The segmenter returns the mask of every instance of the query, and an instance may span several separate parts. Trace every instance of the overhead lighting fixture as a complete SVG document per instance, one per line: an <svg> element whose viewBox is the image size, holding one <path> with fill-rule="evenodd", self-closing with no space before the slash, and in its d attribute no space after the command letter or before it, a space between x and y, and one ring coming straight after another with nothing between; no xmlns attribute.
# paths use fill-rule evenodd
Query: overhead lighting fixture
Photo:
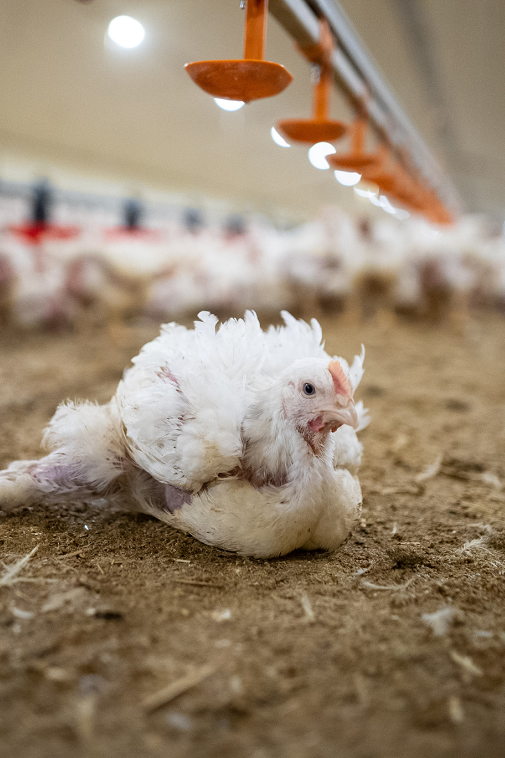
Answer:
<svg viewBox="0 0 505 758"><path fill-rule="evenodd" d="M395 213L395 217L400 220L405 220L409 218L410 218L410 213L407 211L403 209L396 209Z"/></svg>
<svg viewBox="0 0 505 758"><path fill-rule="evenodd" d="M244 101L231 100L227 99L218 98L214 98L215 103L223 110L231 112L236 111L240 109L245 105Z"/></svg>
<svg viewBox="0 0 505 758"><path fill-rule="evenodd" d="M354 187L354 191L358 196L369 199L372 197L376 197L378 191L378 187L374 192L373 190L363 189L356 187Z"/></svg>
<svg viewBox="0 0 505 758"><path fill-rule="evenodd" d="M334 146L327 142L320 142L313 145L308 152L309 161L314 167L323 170L325 170L330 168L329 164L326 159L326 156L337 152Z"/></svg>
<svg viewBox="0 0 505 758"><path fill-rule="evenodd" d="M343 186L353 186L359 183L361 179L361 173L336 170L334 172L336 180Z"/></svg>
<svg viewBox="0 0 505 758"><path fill-rule="evenodd" d="M405 220L410 218L410 213L404 209L396 208L392 206L387 196L383 195L378 195L378 187L374 190L354 187L354 192L361 197L369 200L374 206L382 208L386 212L394 216L399 220Z"/></svg>
<svg viewBox="0 0 505 758"><path fill-rule="evenodd" d="M291 147L291 146L279 133L275 128L276 127L272 127L271 130L271 136L274 142L278 145L282 147L287 148Z"/></svg>
<svg viewBox="0 0 505 758"><path fill-rule="evenodd" d="M141 44L145 36L145 31L143 25L132 17L122 15L114 18L110 23L108 27L108 35L110 39L118 45L125 48L134 48Z"/></svg>
<svg viewBox="0 0 505 758"><path fill-rule="evenodd" d="M368 197L368 198L373 205L377 207L383 208L382 202L381 201L376 195L372 194L371 193Z"/></svg>
<svg viewBox="0 0 505 758"><path fill-rule="evenodd" d="M382 209L391 214L395 214L397 209L392 206L387 196L383 195L380 195L379 199Z"/></svg>

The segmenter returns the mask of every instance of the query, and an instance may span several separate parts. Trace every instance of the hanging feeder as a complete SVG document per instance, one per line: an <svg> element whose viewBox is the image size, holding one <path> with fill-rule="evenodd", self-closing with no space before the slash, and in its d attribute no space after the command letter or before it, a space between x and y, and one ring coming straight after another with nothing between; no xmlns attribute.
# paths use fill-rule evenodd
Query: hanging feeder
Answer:
<svg viewBox="0 0 505 758"><path fill-rule="evenodd" d="M362 179L368 182L372 182L378 186L380 191L385 194L391 199L398 201L404 206L412 210L420 211L417 192L417 184L401 167L396 161L391 161L388 166L388 158L389 154L384 147L379 149L383 157L381 162L372 166L362 170Z"/></svg>
<svg viewBox="0 0 505 758"><path fill-rule="evenodd" d="M266 20L269 0L246 0L245 38L244 43L244 59L199 61L186 64L185 69L196 84L213 97L246 102L279 94L291 83L292 75L280 64L264 60L264 52L266 33Z"/></svg>
<svg viewBox="0 0 505 758"><path fill-rule="evenodd" d="M361 172L363 180L376 184L382 192L412 211L421 213L434 223L449 223L453 222L453 217L432 191L426 188L422 180L418 178L413 178L396 160L390 159L391 155L383 145L376 153L381 159L373 165L363 168ZM332 160L337 156L331 156Z"/></svg>
<svg viewBox="0 0 505 758"><path fill-rule="evenodd" d="M394 196L402 203L413 210L424 212L431 204L431 197L420 182L413 179L403 171L403 179Z"/></svg>
<svg viewBox="0 0 505 758"><path fill-rule="evenodd" d="M332 81L332 71L331 60L333 48L333 38L326 20L320 20L320 39L318 43L309 47L300 49L309 60L319 66L319 76L313 90L313 116L309 119L285 119L278 122L277 126L290 140L314 144L320 142L331 142L340 138L347 130L347 125L342 121L329 119L329 106Z"/></svg>
<svg viewBox="0 0 505 758"><path fill-rule="evenodd" d="M430 216L434 207L434 203L441 205L432 192L426 189L422 180L418 176L417 178L406 172L402 167L397 165L396 170L396 175L397 183L390 195L411 210Z"/></svg>
<svg viewBox="0 0 505 758"><path fill-rule="evenodd" d="M449 224L454 222L454 217L437 197L433 191L422 188L420 188L423 194L423 206L422 211L427 218L434 223L441 224Z"/></svg>
<svg viewBox="0 0 505 758"><path fill-rule="evenodd" d="M367 121L364 117L360 116L354 122L352 127L351 148L350 152L334 154L327 156L327 160L331 167L338 170L349 171L354 171L360 173L364 170L380 164L384 157L384 148L379 148L377 152L371 153L365 151L365 138Z"/></svg>
<svg viewBox="0 0 505 758"><path fill-rule="evenodd" d="M411 198L411 207L416 210L422 213L431 221L438 224L449 224L454 222L454 217L440 200L434 190L427 187L422 179L418 178L413 180L413 192Z"/></svg>
<svg viewBox="0 0 505 758"><path fill-rule="evenodd" d="M392 160L388 165L390 154L387 149L383 146L376 152L380 157L379 161L368 167L364 167L361 172L363 181L371 182L377 185L382 192L396 196L406 191L406 178L408 181L408 176L401 168L396 161Z"/></svg>

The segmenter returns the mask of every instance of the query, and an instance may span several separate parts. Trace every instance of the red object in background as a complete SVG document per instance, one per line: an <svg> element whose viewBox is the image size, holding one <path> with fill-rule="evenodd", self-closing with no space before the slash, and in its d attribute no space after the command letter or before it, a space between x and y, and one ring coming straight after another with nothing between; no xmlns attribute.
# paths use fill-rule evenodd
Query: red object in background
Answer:
<svg viewBox="0 0 505 758"><path fill-rule="evenodd" d="M43 223L26 223L18 225L10 225L8 228L10 232L17 236L26 243L36 245L41 243L44 239L51 240L69 240L79 236L81 231L79 227L75 226L65 226Z"/></svg>
<svg viewBox="0 0 505 758"><path fill-rule="evenodd" d="M63 226L40 222L32 223L28 223L8 226L9 231L27 245L31 247L33 256L35 263L35 270L42 274L46 267L46 262L43 250L41 246L44 241L64 240L70 240L79 236L82 230L77 226Z"/></svg>
<svg viewBox="0 0 505 758"><path fill-rule="evenodd" d="M119 227L115 227L104 230L104 237L105 241L112 242L124 240L135 240L157 242L161 240L163 236L163 232L159 230L155 230L143 228L132 228L124 226Z"/></svg>

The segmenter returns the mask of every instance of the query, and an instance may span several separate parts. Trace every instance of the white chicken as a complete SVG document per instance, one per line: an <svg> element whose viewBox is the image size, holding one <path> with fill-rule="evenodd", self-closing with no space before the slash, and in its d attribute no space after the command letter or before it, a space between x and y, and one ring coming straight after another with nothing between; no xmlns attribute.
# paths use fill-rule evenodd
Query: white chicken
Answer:
<svg viewBox="0 0 505 758"><path fill-rule="evenodd" d="M216 330L217 317L202 311L193 331L174 323L163 326L159 337L145 345L120 383L113 399L103 407L89 402L61 404L45 431L44 443L51 452L39 461L16 461L0 474L0 507L6 510L39 502L62 503L66 500L112 499L152 515L210 545L260 558L279 556L297 549L334 549L346 539L361 509L361 493L357 473L363 449L355 434L369 423L362 402L355 404L352 396L363 374L364 349L350 367L343 358L331 358L324 350L320 325L314 319L310 325L283 312L284 326L262 331L255 313L248 311L243 319L229 319Z"/></svg>

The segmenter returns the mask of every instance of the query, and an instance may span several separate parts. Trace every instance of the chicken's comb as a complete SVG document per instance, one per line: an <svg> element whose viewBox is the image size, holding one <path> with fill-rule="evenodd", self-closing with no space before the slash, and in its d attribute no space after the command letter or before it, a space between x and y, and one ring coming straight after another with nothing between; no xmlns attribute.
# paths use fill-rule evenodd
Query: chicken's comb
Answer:
<svg viewBox="0 0 505 758"><path fill-rule="evenodd" d="M328 368L332 377L336 394L342 395L350 399L352 398L353 391L350 382L341 365L338 361L332 360L329 364Z"/></svg>

